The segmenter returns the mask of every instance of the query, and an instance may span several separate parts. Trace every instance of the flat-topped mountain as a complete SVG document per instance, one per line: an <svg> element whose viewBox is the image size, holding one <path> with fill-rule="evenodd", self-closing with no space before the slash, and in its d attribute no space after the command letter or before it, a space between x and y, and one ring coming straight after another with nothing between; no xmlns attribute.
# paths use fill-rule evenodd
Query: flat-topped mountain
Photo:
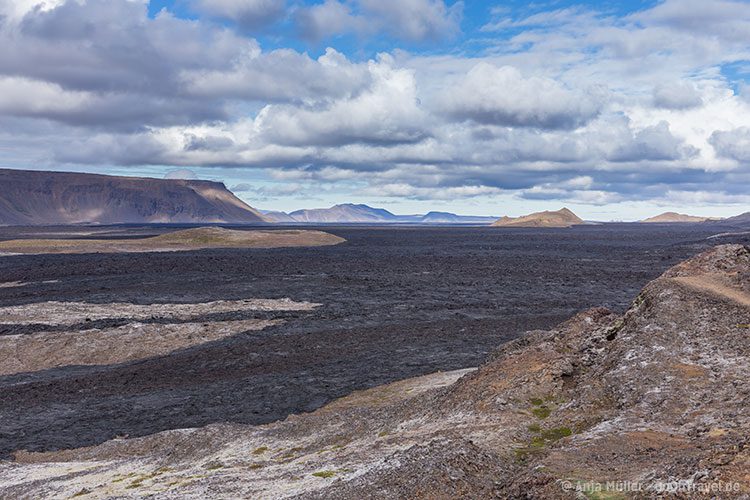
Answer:
<svg viewBox="0 0 750 500"><path fill-rule="evenodd" d="M491 225L498 227L536 227L559 228L569 227L579 224L584 224L584 221L567 208L563 208L557 211L547 211L539 212L515 218L504 216Z"/></svg>
<svg viewBox="0 0 750 500"><path fill-rule="evenodd" d="M109 224L118 223L250 223L265 222L266 218L259 212L235 196L222 183L200 180L164 179L124 177L82 173L52 172L0 169L0 225L35 225L89 223Z"/></svg>
<svg viewBox="0 0 750 500"><path fill-rule="evenodd" d="M710 218L706 217L687 215L674 212L666 212L659 215L642 220L643 223L696 223L710 220Z"/></svg>

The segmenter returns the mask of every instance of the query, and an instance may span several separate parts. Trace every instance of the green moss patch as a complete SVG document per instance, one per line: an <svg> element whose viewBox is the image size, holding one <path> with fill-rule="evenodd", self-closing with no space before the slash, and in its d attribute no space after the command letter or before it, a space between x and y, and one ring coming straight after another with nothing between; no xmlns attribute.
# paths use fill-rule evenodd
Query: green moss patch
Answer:
<svg viewBox="0 0 750 500"><path fill-rule="evenodd" d="M561 427L557 428L543 430L541 431L541 435L540 437L546 441L556 441L565 437L571 436L573 433L571 429L567 427Z"/></svg>
<svg viewBox="0 0 750 500"><path fill-rule="evenodd" d="M547 406L541 406L532 409L532 413L538 418L541 419L546 419L551 414L552 410Z"/></svg>
<svg viewBox="0 0 750 500"><path fill-rule="evenodd" d="M336 472L337 471L325 470L324 471L320 471L312 473L313 476L323 478L329 478L335 476Z"/></svg>

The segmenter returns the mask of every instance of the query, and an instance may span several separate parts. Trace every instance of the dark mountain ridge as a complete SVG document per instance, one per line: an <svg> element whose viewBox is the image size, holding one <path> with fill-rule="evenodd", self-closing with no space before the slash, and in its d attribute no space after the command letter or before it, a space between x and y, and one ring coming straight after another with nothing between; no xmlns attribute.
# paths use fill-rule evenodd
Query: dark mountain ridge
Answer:
<svg viewBox="0 0 750 500"><path fill-rule="evenodd" d="M750 226L750 212L746 212L739 215L727 218L722 220L721 222L724 223L740 225L745 225Z"/></svg>
<svg viewBox="0 0 750 500"><path fill-rule="evenodd" d="M82 173L31 171L0 169L0 225L34 225L92 223L98 224L135 223L255 223L268 221L262 214L235 196L222 183L202 180L162 179L112 176Z"/></svg>

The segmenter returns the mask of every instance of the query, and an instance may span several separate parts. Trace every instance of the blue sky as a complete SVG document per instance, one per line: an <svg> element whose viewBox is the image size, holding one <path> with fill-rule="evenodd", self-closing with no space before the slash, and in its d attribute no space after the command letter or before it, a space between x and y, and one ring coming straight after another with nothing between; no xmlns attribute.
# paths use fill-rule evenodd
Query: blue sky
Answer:
<svg viewBox="0 0 750 500"><path fill-rule="evenodd" d="M438 210L491 215L518 214L567 205L588 219L632 220L668 210L722 216L750 210L750 93L750 2L684 0L613 2L455 2L439 0L159 0L0 0L0 166L132 175L199 177L223 181L252 205L265 209L291 210L349 202L368 203L406 214Z"/></svg>

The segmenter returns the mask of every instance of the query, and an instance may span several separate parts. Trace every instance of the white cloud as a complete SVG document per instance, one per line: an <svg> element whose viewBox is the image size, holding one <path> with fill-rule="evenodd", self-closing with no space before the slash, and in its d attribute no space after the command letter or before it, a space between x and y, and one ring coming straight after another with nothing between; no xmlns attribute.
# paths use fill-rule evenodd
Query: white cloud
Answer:
<svg viewBox="0 0 750 500"><path fill-rule="evenodd" d="M37 9L41 11L47 11L65 2L65 0L0 0L0 16L7 16L12 20L17 21L33 9Z"/></svg>
<svg viewBox="0 0 750 500"><path fill-rule="evenodd" d="M316 60L292 50L282 49L264 53L257 49L235 59L231 67L211 71L201 70L185 70L181 76L189 93L197 97L236 98L248 100L271 101L295 101L299 102L324 100L333 97L346 97L361 91L369 82L369 76L366 65L352 63L334 49L328 48L325 53Z"/></svg>
<svg viewBox="0 0 750 500"><path fill-rule="evenodd" d="M195 9L203 13L220 18L231 20L236 22L242 27L246 29L256 29L264 26L278 19L283 15L285 6L285 0L190 0Z"/></svg>
<svg viewBox="0 0 750 500"><path fill-rule="evenodd" d="M368 89L353 97L336 101L325 107L268 106L259 113L255 123L261 137L276 144L293 145L319 145L338 146L358 142L382 144L393 144L419 141L429 133L426 118L417 105L417 87L412 73L406 69L392 70L388 57L376 62L370 62L369 67L372 83Z"/></svg>
<svg viewBox="0 0 750 500"><path fill-rule="evenodd" d="M479 185L436 188L432 187L417 187L406 184L385 183L364 190L359 194L367 196L379 196L405 198L417 200L443 200L450 201L460 199L488 196L495 196L503 193L502 189Z"/></svg>
<svg viewBox="0 0 750 500"><path fill-rule="evenodd" d="M592 91L586 92L569 90L552 79L534 76L526 78L516 68L509 66L498 67L482 62L473 67L457 86L446 91L441 98L445 111L455 119L471 120L477 123L517 127L532 127L556 129L572 129L580 127L597 115L602 107L601 98Z"/></svg>
<svg viewBox="0 0 750 500"><path fill-rule="evenodd" d="M371 35L375 33L384 32L400 39L414 42L448 39L459 33L463 7L463 2L458 1L449 6L442 0L357 0L350 2L343 2L339 0L325 0L324 3L300 9L296 16L296 21L303 36L314 41L337 35L353 33L360 35Z"/></svg>
<svg viewBox="0 0 750 500"><path fill-rule="evenodd" d="M717 131L713 132L709 140L719 156L732 159L741 162L750 162L750 127L741 127L736 129L727 131Z"/></svg>
<svg viewBox="0 0 750 500"><path fill-rule="evenodd" d="M337 0L325 0L325 2L301 9L297 12L296 21L304 38L317 42L330 36L350 32L361 33L370 29L366 20L362 17L353 14L350 6Z"/></svg>
<svg viewBox="0 0 750 500"><path fill-rule="evenodd" d="M410 40L442 39L453 35L458 31L463 8L463 2L456 2L450 7L446 6L443 0L359 0L364 10L371 15L381 20L386 30L399 37Z"/></svg>
<svg viewBox="0 0 750 500"><path fill-rule="evenodd" d="M92 98L87 93L79 91L66 91L57 84L20 77L0 77L0 113L15 115L52 115L74 111L86 106Z"/></svg>
<svg viewBox="0 0 750 500"><path fill-rule="evenodd" d="M608 155L608 159L615 162L629 162L646 160L657 161L668 161L684 159L696 156L699 152L695 147L688 145L672 134L666 121L662 121L655 125L650 126L636 132L631 136L617 144L613 151Z"/></svg>
<svg viewBox="0 0 750 500"><path fill-rule="evenodd" d="M632 16L634 20L652 25L665 26L687 32L692 35L699 33L718 37L733 42L746 42L750 37L750 5L746 2L739 1L713 0L709 2L698 0L667 0L643 12Z"/></svg>
<svg viewBox="0 0 750 500"><path fill-rule="evenodd" d="M655 106L661 108L677 110L688 109L701 106L703 103L700 93L693 85L688 82L678 82L670 85L660 85L655 88L653 97Z"/></svg>
<svg viewBox="0 0 750 500"><path fill-rule="evenodd" d="M569 200L578 204L632 203L737 203L750 179L750 105L743 86L726 66L750 59L750 42L744 36L747 5L720 0L715 11L692 2L668 0L632 16L619 17L578 7L515 17L496 9L496 19L485 29L500 41L480 40L488 49L468 58L460 51L423 55L394 50L367 61L355 49L349 57L330 47L320 57L287 48L267 50L245 34L241 10L273 11L273 3L225 2L214 4L211 21L178 19L166 10L150 18L143 0L74 0L37 9L0 2L8 17L0 22L0 160L11 165L156 165L174 168L225 167L264 169L277 186L252 193L258 196L294 196L311 191L281 187L312 184L320 192L337 185L366 196L453 200L516 196L526 200ZM327 1L311 7L298 7L294 19L307 38L318 41L337 34L354 34L361 39L385 33L408 42L423 42L457 33L462 5L431 0ZM700 16L679 10L693 5ZM478 41L469 39L460 50ZM704 15L705 27L695 23Z"/></svg>

